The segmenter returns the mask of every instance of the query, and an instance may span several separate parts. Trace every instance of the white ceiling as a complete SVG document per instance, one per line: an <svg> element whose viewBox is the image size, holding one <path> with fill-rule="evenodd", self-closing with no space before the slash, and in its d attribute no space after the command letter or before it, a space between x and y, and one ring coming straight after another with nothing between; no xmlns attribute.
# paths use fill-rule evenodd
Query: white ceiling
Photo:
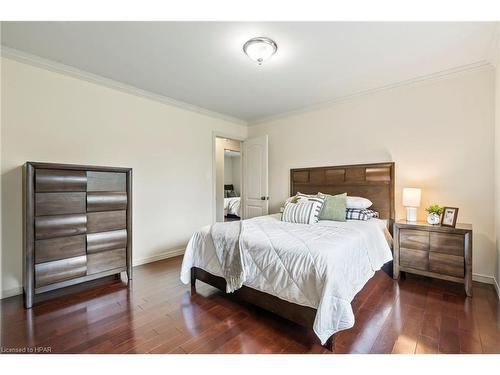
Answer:
<svg viewBox="0 0 500 375"><path fill-rule="evenodd" d="M3 45L83 70L91 73L199 107L238 118L250 123L287 112L301 109L361 92L484 61L494 32L495 23L446 23L308 22L266 22L258 23L236 22L2 22L1 36ZM278 43L278 53L269 61L260 67L241 52L244 41L256 36L268 36Z"/></svg>

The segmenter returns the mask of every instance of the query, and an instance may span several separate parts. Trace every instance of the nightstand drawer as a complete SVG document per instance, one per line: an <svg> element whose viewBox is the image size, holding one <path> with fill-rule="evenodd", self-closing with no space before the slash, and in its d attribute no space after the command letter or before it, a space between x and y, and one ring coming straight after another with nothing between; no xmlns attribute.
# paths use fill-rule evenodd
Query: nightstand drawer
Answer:
<svg viewBox="0 0 500 375"><path fill-rule="evenodd" d="M429 255L428 251L417 250L400 247L400 251L399 255L400 263L403 266L425 271L429 269Z"/></svg>
<svg viewBox="0 0 500 375"><path fill-rule="evenodd" d="M465 273L465 267L464 258L459 256L438 253L436 252L431 252L429 255L429 265L430 271L451 276L463 278Z"/></svg>
<svg viewBox="0 0 500 375"><path fill-rule="evenodd" d="M401 248L428 251L429 249L429 232L420 230L408 229L401 229L399 233L400 233L399 243Z"/></svg>
<svg viewBox="0 0 500 375"><path fill-rule="evenodd" d="M430 251L435 252L463 257L464 255L464 236L459 234L450 234L446 233L430 232Z"/></svg>

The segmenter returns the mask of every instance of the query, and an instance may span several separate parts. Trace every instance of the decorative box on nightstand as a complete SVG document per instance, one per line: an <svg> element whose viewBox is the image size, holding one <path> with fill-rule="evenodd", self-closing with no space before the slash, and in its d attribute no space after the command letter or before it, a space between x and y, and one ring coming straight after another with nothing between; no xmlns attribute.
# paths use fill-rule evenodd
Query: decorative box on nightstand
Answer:
<svg viewBox="0 0 500 375"><path fill-rule="evenodd" d="M428 224L424 222L409 222L402 220L394 223L394 268L393 277L398 280L400 272L407 272L465 284L466 295L472 297L472 224L457 224L455 228Z"/></svg>

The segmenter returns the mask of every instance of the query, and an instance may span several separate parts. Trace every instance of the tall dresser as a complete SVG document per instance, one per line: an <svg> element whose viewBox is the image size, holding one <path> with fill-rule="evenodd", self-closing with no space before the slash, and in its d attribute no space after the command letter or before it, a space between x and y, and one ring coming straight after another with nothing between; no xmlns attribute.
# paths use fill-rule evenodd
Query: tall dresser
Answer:
<svg viewBox="0 0 500 375"><path fill-rule="evenodd" d="M104 277L119 274L126 271L128 279L132 279L132 169L47 163L27 162L24 167L24 271L23 279L25 308L30 308L39 296L47 292Z"/></svg>

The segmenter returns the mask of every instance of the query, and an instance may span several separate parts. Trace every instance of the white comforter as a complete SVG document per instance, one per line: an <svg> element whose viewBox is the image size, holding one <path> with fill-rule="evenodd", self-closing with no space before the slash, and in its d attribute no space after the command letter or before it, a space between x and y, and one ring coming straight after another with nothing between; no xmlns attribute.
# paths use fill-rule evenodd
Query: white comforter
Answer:
<svg viewBox="0 0 500 375"><path fill-rule="evenodd" d="M323 344L334 333L354 326L354 315L350 304L354 297L381 266L392 259L392 255L384 235L382 221L375 219L367 221L349 221L345 222L323 221L312 225L281 222L278 215L270 215L243 221L240 237L240 243L246 275L245 285L297 304L312 307L318 309L313 328ZM181 273L181 281L189 284L191 267L196 266L218 276L222 276L220 264L216 256L209 225L194 234L189 242L184 256Z"/></svg>
<svg viewBox="0 0 500 375"><path fill-rule="evenodd" d="M232 215L241 216L240 213L240 204L241 198L239 197L233 197L229 198L224 198L224 215L230 214Z"/></svg>

